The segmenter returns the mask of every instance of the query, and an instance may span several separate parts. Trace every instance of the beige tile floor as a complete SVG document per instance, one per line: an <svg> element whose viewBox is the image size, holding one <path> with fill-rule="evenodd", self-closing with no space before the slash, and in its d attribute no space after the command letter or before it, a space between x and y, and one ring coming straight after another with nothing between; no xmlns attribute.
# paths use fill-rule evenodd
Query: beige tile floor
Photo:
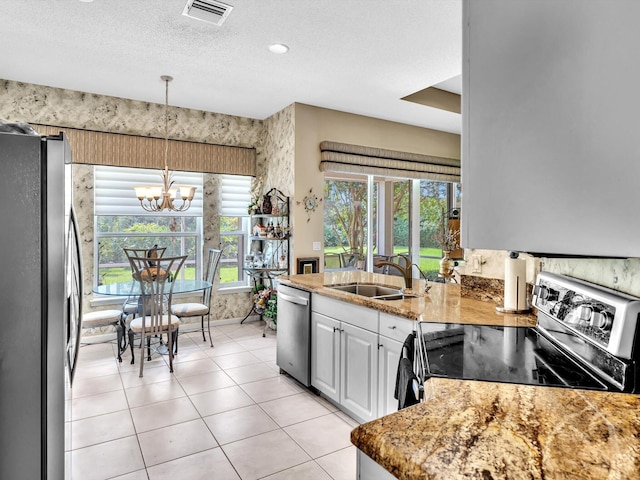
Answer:
<svg viewBox="0 0 640 480"><path fill-rule="evenodd" d="M262 338L263 322L212 327L214 349L197 332L181 334L173 374L169 373L166 356L155 355L145 366L143 379L138 376L138 350L135 365L130 365L130 352L125 355L120 365L115 358L114 345L108 343L85 345L81 347L77 374L72 391L72 420L68 428L72 437L72 449L67 459L71 466L72 480L116 479L131 480L267 479L272 480L354 480L356 476L356 449L350 442L350 431L358 424L323 399L304 388L290 377L280 374L275 362L276 350L276 333L268 329L266 338Z"/></svg>

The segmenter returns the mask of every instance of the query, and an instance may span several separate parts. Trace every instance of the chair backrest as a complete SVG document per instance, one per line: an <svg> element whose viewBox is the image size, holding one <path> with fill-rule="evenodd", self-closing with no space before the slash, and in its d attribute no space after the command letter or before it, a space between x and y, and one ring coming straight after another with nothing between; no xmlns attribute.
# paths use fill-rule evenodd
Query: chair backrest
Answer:
<svg viewBox="0 0 640 480"><path fill-rule="evenodd" d="M153 259L160 258L164 256L167 247L159 247L155 245L150 248L123 248L124 252L128 259L131 257L146 257L150 266L154 266L154 262Z"/></svg>
<svg viewBox="0 0 640 480"><path fill-rule="evenodd" d="M325 269L334 269L341 268L341 258L339 254L335 253L326 253L324 256L324 263Z"/></svg>
<svg viewBox="0 0 640 480"><path fill-rule="evenodd" d="M162 315L170 311L172 299L174 281L178 276L187 256L169 257L158 258L154 260L155 265L150 265L148 257L144 256L132 256L128 258L133 272L132 277L140 284L141 316L145 317L145 324L146 332L162 332Z"/></svg>
<svg viewBox="0 0 640 480"><path fill-rule="evenodd" d="M352 253L348 252L344 252L346 253L341 253L339 254L341 259L341 267L343 268L356 265L356 255Z"/></svg>
<svg viewBox="0 0 640 480"><path fill-rule="evenodd" d="M220 249L214 249L210 248L208 251L207 262L205 276L205 280L213 284L214 282L216 272L218 269L221 256L222 252ZM203 303L208 306L210 306L210 301L211 297L212 287L205 289L203 296Z"/></svg>

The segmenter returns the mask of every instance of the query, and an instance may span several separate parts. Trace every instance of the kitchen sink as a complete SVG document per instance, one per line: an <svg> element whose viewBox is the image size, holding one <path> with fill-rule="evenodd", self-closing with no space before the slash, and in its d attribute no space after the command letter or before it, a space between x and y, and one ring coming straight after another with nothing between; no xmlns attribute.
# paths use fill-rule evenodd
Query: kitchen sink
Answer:
<svg viewBox="0 0 640 480"><path fill-rule="evenodd" d="M332 286L330 288L362 296L371 297L390 295L402 295L402 290L397 288L381 286L382 285L369 284L353 283L349 284Z"/></svg>
<svg viewBox="0 0 640 480"><path fill-rule="evenodd" d="M351 283L353 284L350 284L331 286L329 288L346 292L379 300L388 301L409 299L418 297L418 295L412 294L406 294L402 292L402 289L372 284Z"/></svg>
<svg viewBox="0 0 640 480"><path fill-rule="evenodd" d="M384 295L373 297L374 298L378 300L392 301L393 300L402 300L407 299L418 298L418 295L412 294L394 294L390 295Z"/></svg>

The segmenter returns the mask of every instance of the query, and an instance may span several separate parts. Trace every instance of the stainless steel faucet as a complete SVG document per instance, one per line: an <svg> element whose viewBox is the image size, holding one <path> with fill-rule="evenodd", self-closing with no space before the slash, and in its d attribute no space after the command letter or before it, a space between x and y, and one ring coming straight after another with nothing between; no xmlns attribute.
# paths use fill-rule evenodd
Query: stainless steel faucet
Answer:
<svg viewBox="0 0 640 480"><path fill-rule="evenodd" d="M400 265L393 262L387 261L381 261L373 264L376 267L381 267L386 265L394 268L401 272L404 278L405 288L410 289L412 288L412 279L413 281L412 272L412 267L413 265L410 259L406 255L398 255L405 260L405 267L400 266Z"/></svg>
<svg viewBox="0 0 640 480"><path fill-rule="evenodd" d="M424 279L426 281L428 281L427 277L418 265L414 263L412 263L410 258L404 255L400 254L398 255L403 258L405 262L405 266L404 268L397 264L393 262L385 261L381 261L373 264L376 267L381 267L386 265L394 268L401 272L403 277L406 289L412 289L412 282L413 278L412 273L412 267L414 266L418 269L419 273ZM424 292L426 293L430 290L431 286L426 283Z"/></svg>

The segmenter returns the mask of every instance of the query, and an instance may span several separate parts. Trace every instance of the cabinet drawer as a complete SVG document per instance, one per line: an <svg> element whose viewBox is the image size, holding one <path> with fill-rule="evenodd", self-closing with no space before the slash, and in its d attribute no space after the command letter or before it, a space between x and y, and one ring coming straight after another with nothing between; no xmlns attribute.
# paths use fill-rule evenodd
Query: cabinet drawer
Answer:
<svg viewBox="0 0 640 480"><path fill-rule="evenodd" d="M415 323L413 320L384 313L380 313L380 325L379 334L398 341L403 342L410 333L415 330Z"/></svg>
<svg viewBox="0 0 640 480"><path fill-rule="evenodd" d="M364 329L374 332L378 332L378 320L379 312L375 310L316 294L312 295L312 311L320 313L327 316Z"/></svg>

